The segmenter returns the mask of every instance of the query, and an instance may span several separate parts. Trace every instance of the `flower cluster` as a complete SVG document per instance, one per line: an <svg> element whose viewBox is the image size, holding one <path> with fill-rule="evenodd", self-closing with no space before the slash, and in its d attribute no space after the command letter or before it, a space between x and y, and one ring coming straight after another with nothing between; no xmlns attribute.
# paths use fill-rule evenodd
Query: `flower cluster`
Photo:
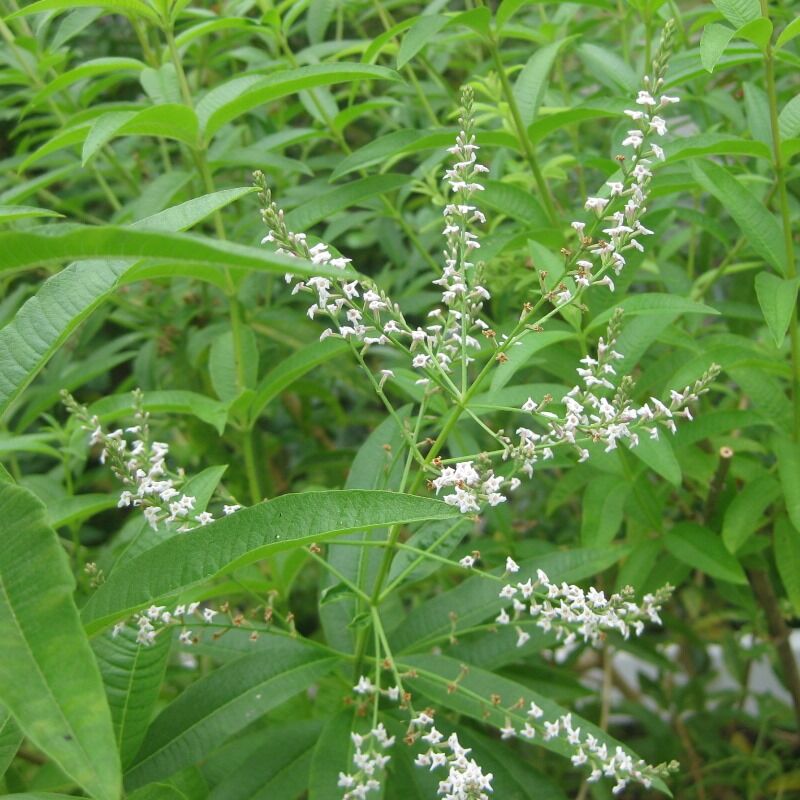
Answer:
<svg viewBox="0 0 800 800"><path fill-rule="evenodd" d="M495 621L500 624L509 624L526 614L536 619L536 625L546 632L553 631L561 642L568 647L580 639L593 645L601 641L608 631L617 631L626 639L632 633L638 636L642 634L646 622L661 624L659 611L672 593L672 587L666 585L654 594L646 594L639 605L633 601L633 589L628 587L607 597L603 592L591 587L587 592L576 585L563 582L559 585L550 581L545 572L539 569L536 582L531 579L503 586L499 594L500 598L512 601L513 618L504 607ZM529 637L524 631L518 629L518 646L525 644Z"/></svg>
<svg viewBox="0 0 800 800"><path fill-rule="evenodd" d="M570 762L577 767L588 766L591 771L587 780L591 783L599 781L603 777L613 778L616 782L612 789L613 794L620 794L631 783L638 783L647 788L651 787L655 779L666 777L678 768L677 761L666 764L650 765L640 759L635 761L622 747L616 746L613 752L609 752L609 746L590 733L582 734L580 726L575 726L570 712L550 721L544 720L544 711L533 701L526 716L534 721L535 727L528 721L517 731L509 719L501 730L501 737L509 739L518 736L529 740L534 738L537 728L542 731L542 738L546 741L561 739L575 748Z"/></svg>
<svg viewBox="0 0 800 800"><path fill-rule="evenodd" d="M438 494L441 489L454 489L442 499L464 512L478 512L483 504L496 505L508 499L499 490L515 491L521 480L512 474L518 472L530 478L537 462L552 459L556 448L565 446L575 450L580 463L591 457L586 445L591 442L603 443L606 452L614 450L621 439L631 447L638 445L640 432L657 439L661 427L675 433L677 418L692 419L690 405L706 392L720 370L715 364L692 385L680 391L671 390L668 403L653 397L639 406L629 399L634 383L627 375L617 384L614 362L624 357L615 348L620 329L622 311L618 308L610 321L606 337L599 340L596 357L585 355L576 371L584 386L576 385L563 397L564 412L560 415L550 410L552 398L547 396L539 403L530 398L519 409L543 427L541 431L525 426L516 427L514 440L503 430L496 437L503 443L502 460L512 463L513 473L503 478L488 468L469 460L441 468L440 474L428 483Z"/></svg>
<svg viewBox="0 0 800 800"><path fill-rule="evenodd" d="M447 770L447 776L441 780L438 786L437 794L445 800L489 800L488 793L492 792L492 773L486 774L475 760L468 757L471 751L460 744L457 734L453 733L447 738L435 728L433 718L429 712L423 712L411 720L411 725L420 737L429 747L427 751L418 755L415 761L415 765L432 770L443 768Z"/></svg>
<svg viewBox="0 0 800 800"><path fill-rule="evenodd" d="M395 737L389 736L383 724L379 723L366 734L351 733L351 739L355 749L352 760L354 769L351 773L339 772L338 786L344 789L343 800L363 800L370 792L379 792L381 788L380 776L391 757L384 752L394 745Z"/></svg>
<svg viewBox="0 0 800 800"><path fill-rule="evenodd" d="M189 645L194 643L195 639L191 630L186 627L193 616L202 624L211 624L218 612L210 607L202 607L197 601L186 604L180 604L170 611L166 606L152 605L147 609L133 616L133 621L137 629L137 635L136 639L139 644L150 646L154 643L160 631L168 627L180 626L182 630L178 638L182 644ZM116 638L124 628L127 623L123 621L117 623L112 630L112 637Z"/></svg>
<svg viewBox="0 0 800 800"><path fill-rule="evenodd" d="M616 158L620 165L621 179L608 181L605 196L588 197L584 207L595 216L588 232L586 222L578 220L570 223L579 240L574 269L571 273L577 287L604 285L614 292L614 282L608 272L612 271L618 276L626 264L625 253L632 250L644 252L641 238L654 233L640 222L645 211L652 174L651 168L654 159L663 161L665 157L664 149L652 140L653 136L662 137L667 133L667 123L659 113L671 105L679 102L679 98L664 94L655 99L663 83L672 28L667 27L662 47L654 63L654 75L644 77L645 88L638 92L635 102L637 108L624 110L634 125L622 142L623 147L633 149L631 156L620 155ZM599 226L604 223L603 238L596 238Z"/></svg>
<svg viewBox="0 0 800 800"><path fill-rule="evenodd" d="M170 475L165 462L170 451L167 443L150 440L149 413L144 410L142 391L133 390L135 425L106 432L96 415L90 415L87 408L78 404L68 392L62 392L62 400L69 411L78 420L82 428L90 433L90 444L101 446L99 461L104 464L108 462L113 473L125 487L119 496L118 507L142 507L146 521L156 531L160 523L180 523L179 531L185 532L214 521L214 517L210 512L196 508L196 498L180 491L178 486L183 480L183 474ZM224 505L223 514L228 515L242 508L237 504ZM134 438L131 442L126 438L128 434Z"/></svg>
<svg viewBox="0 0 800 800"><path fill-rule="evenodd" d="M472 91L468 86L462 93L462 110L456 144L448 150L456 160L446 174L453 197L444 209L445 263L442 275L432 282L442 288L442 305L427 314L429 322L424 328L409 324L397 304L365 278L350 280L316 276L298 281L288 272L285 280L293 285L292 293L312 293L314 300L307 310L308 317L325 316L333 323L319 337L338 336L363 345L390 345L405 352L412 367L424 373L417 383L426 384L431 380L450 389L454 388L447 376L457 361L464 366L473 360L471 353L480 350L479 334L489 332L489 326L478 316L489 293L477 280L477 268L470 255L481 246L471 228L474 223L485 223L485 217L472 202L472 196L484 188L475 178L489 169L477 161L473 124ZM263 219L269 230L261 242L274 244L278 253L341 269L350 264L350 259L332 255L329 246L321 242L309 247L306 235L288 230L283 211L273 202L263 174L256 172L254 178L260 192ZM389 370L383 372L383 380L393 375Z"/></svg>

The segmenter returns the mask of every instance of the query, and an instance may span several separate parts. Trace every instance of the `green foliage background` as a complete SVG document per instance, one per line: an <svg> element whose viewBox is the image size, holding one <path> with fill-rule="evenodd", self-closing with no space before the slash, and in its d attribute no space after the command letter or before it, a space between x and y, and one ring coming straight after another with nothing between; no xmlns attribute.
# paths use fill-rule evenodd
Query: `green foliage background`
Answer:
<svg viewBox="0 0 800 800"><path fill-rule="evenodd" d="M613 175L631 104L668 18L678 23L665 91L680 96L645 222L656 233L645 256L630 260L613 293L591 292L582 313L568 308L496 371L476 401L505 425L508 407L571 387L577 360L593 350L615 305L624 308L621 372L635 375L637 397L661 396L696 379L715 361L724 370L710 394L674 438L594 457L579 467L560 456L509 502L458 528L437 553L456 560L476 549L489 567L511 556L558 579L649 593L668 582L677 588L660 631L554 662L543 634L518 651L511 630L495 631L496 589L447 565L417 566L380 613L398 663L422 676L414 686L496 775L496 798L611 797L607 783L587 784L558 752L499 741L483 702L494 692L572 707L651 762L681 761L670 788L678 798L789 798L800 793L800 677L789 637L800 615L800 345L797 322L800 117L800 20L796 3L752 0L414 3L376 0L32 2L0 1L0 412L0 769L5 793L36 799L84 792L94 798L334 798L350 730L362 724L349 705L354 640L373 622L352 615L357 601L332 583L305 545L400 525L426 546L456 521L451 508L429 496L397 495L387 452L401 452L404 440L341 341L319 341L320 326L286 290L282 274L335 274L266 249L250 173L262 170L291 227L334 245L414 315L430 307L441 244L442 171L453 139L461 84L474 87L481 155L492 168L480 200L489 220L480 252L493 298L486 311L500 332L513 326L524 303L541 295L539 270L558 276L583 200ZM65 387L107 424L130 419L134 387L199 499L234 499L250 508L190 536L152 535L138 514L116 509L119 489L58 401ZM229 621L206 627L190 650L162 635L151 649L107 632L109 625L156 600L177 597L227 603ZM400 743L384 788L386 799L435 797L435 787ZM413 373L390 354L373 360L398 375L388 388L398 405L420 400ZM467 419L447 440L451 456L479 451L479 429ZM610 664L612 648L646 665L634 687ZM460 693L446 691L464 664L471 666ZM777 675L778 693L763 691L762 669ZM402 715L387 711L387 724L403 737ZM85 563L95 563L105 582L93 586ZM409 563L399 550L391 578Z"/></svg>

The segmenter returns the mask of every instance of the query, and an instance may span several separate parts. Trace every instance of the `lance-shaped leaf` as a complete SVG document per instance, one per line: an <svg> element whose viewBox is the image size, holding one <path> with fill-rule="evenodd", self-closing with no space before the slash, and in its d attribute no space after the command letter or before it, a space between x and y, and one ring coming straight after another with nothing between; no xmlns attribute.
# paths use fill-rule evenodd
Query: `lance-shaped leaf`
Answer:
<svg viewBox="0 0 800 800"><path fill-rule="evenodd" d="M0 700L8 708L27 737L97 800L118 800L120 789L120 766L108 707L98 669L82 627L72 597L75 584L64 553L53 530L47 524L45 506L26 489L10 484L0 484L0 640L4 644L0 663Z"/></svg>
<svg viewBox="0 0 800 800"><path fill-rule="evenodd" d="M285 495L242 510L183 536L171 538L118 568L95 593L83 609L83 619L91 633L145 606L197 586L218 575L260 560L277 552L330 539L345 533L389 526L457 516L458 512L441 501L385 491L350 490L314 492Z"/></svg>
<svg viewBox="0 0 800 800"><path fill-rule="evenodd" d="M302 641L286 638L277 641L268 649L258 651L226 664L192 685L161 712L152 724L134 764L126 774L126 786L130 789L164 778L198 761L231 736L251 724L268 711L282 703L330 671L339 660L325 650Z"/></svg>
<svg viewBox="0 0 800 800"><path fill-rule="evenodd" d="M123 767L129 766L143 741L158 699L169 655L171 639L168 635L158 636L152 645L144 645L137 642L136 633L129 625L115 636L108 633L95 639L92 644L100 669L111 713L118 748Z"/></svg>

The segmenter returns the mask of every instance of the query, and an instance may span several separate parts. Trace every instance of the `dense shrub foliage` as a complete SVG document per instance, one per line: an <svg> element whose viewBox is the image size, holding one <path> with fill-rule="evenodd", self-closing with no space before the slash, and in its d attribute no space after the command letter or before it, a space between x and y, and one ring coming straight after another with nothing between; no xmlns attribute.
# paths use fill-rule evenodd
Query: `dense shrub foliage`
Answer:
<svg viewBox="0 0 800 800"><path fill-rule="evenodd" d="M800 339L796 308L800 114L800 20L795 3L760 0L407 3L358 0L124 0L89 2L0 0L3 169L0 176L0 775L4 793L24 798L83 796L104 800L548 799L629 797L788 798L800 793L800 643L791 634L800 613Z"/></svg>

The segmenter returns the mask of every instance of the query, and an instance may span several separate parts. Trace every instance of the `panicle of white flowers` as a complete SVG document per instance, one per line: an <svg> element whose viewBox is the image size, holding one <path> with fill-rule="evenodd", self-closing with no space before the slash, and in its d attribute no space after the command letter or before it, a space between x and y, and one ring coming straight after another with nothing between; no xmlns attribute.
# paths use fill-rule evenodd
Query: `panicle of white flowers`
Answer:
<svg viewBox="0 0 800 800"><path fill-rule="evenodd" d="M362 675L353 689L354 693L363 697L373 697L377 694L384 696L389 700L396 703L400 698L401 690L399 686L389 687L385 689L377 687L368 677Z"/></svg>
<svg viewBox="0 0 800 800"><path fill-rule="evenodd" d="M185 532L212 522L215 517L208 511L196 511L196 497L181 492L177 487L183 480L183 474L169 474L166 463L170 448L167 443L150 440L149 413L143 409L143 393L137 389L132 392L134 405L134 425L106 432L96 415L91 415L86 407L81 405L66 391L62 391L62 401L70 413L76 418L83 429L90 433L90 445L101 445L100 464L108 463L112 472L125 487L119 496L118 507L141 507L148 523L155 531L162 522L180 522L179 531ZM242 507L232 503L223 508L227 516Z"/></svg>
<svg viewBox="0 0 800 800"><path fill-rule="evenodd" d="M629 586L607 597L604 592L592 587L587 591L576 585L563 582L559 584L551 582L546 573L539 568L536 582L531 579L507 584L500 590L499 597L512 603L513 609L512 615L504 608L496 619L497 623L505 625L519 621L525 615L535 618L537 626L546 632L552 631L565 646L570 646L581 640L592 645L598 644L608 632L615 631L627 639L632 633L637 636L643 633L646 623L661 624L659 612L674 590L668 584L653 594L646 594L639 603L635 602L633 589ZM530 637L527 633L518 628L518 646L525 644Z"/></svg>
<svg viewBox="0 0 800 800"><path fill-rule="evenodd" d="M366 734L351 733L351 739L355 749L352 760L353 770L349 773L339 772L338 786L344 790L343 800L363 800L371 793L380 791L382 774L391 757L384 752L395 744L395 737L389 735L382 723L378 723Z"/></svg>
<svg viewBox="0 0 800 800"><path fill-rule="evenodd" d="M631 783L637 783L647 788L651 787L655 779L666 777L680 767L676 761L649 766L643 759L636 760L621 747L617 745L613 752L609 752L608 745L590 733L582 734L580 725L575 727L571 713L566 713L553 720L544 720L544 712L536 703L532 703L527 715L534 723L528 722L517 730L509 719L501 730L501 738L509 739L517 736L529 740L534 738L537 730L541 731L543 740L561 739L574 748L571 763L577 767L587 766L591 771L587 781L591 783L599 781L603 777L613 778L616 782L612 789L612 794L620 794Z"/></svg>
<svg viewBox="0 0 800 800"><path fill-rule="evenodd" d="M199 624L211 624L218 613L215 609L208 607L202 607L199 602L193 602L186 604L179 604L170 610L167 606L153 604L148 608L133 615L132 620L137 630L137 643L147 646L153 645L157 637L162 630L178 626L182 628L179 638L180 642L185 645L192 645L196 640L192 632L187 626L191 624L191 617L196 618ZM116 638L126 626L126 621L120 621L113 626L112 637Z"/></svg>
<svg viewBox="0 0 800 800"><path fill-rule="evenodd" d="M668 404L654 397L639 406L629 399L634 381L626 375L617 383L614 362L624 357L615 348L621 325L622 309L617 309L610 320L606 336L599 339L596 357L585 355L576 371L583 384L574 386L563 398L564 413L559 414L548 409L553 401L549 395L537 403L530 397L521 407L521 411L531 416L543 430L534 430L531 422L515 429L515 440L502 431L497 437L506 445L501 459L512 462L513 471L532 478L536 462L553 459L555 447L567 446L576 452L580 463L591 455L585 445L588 441L604 443L606 452L616 449L618 441L625 440L631 448L639 444L639 432L646 432L650 438L658 439L661 426L675 434L677 418L692 419L690 405L707 392L720 367L713 365L695 382L681 391L671 390ZM430 485L438 494L441 489L453 489L452 493L444 496L444 501L459 508L464 513L479 511L483 504L496 505L508 499L501 491L513 491L522 484L518 477L496 475L493 470L482 464L468 460L441 468L440 475L430 481Z"/></svg>
<svg viewBox="0 0 800 800"><path fill-rule="evenodd" d="M493 791L492 787L493 773L484 773L478 762L468 756L472 750L462 746L455 731L446 738L434 725L433 716L428 712L423 712L411 720L411 726L422 741L429 745L428 750L416 757L415 764L433 771L437 769L447 769L447 776L438 783L437 795L445 800L489 800L489 794Z"/></svg>
<svg viewBox="0 0 800 800"><path fill-rule="evenodd" d="M661 93L674 27L671 20L666 26L659 50L653 62L653 74L644 78L644 88L638 92L634 108L623 111L630 118L632 127L622 142L622 146L634 150L631 156L618 155L617 159L622 173L621 180L608 181L606 196L588 197L584 206L595 218L588 234L586 221L575 221L571 224L580 240L573 275L576 286L606 285L613 293L615 286L608 270L618 275L626 264L625 252L632 250L644 252L641 238L654 233L639 221L645 210L652 174L651 167L654 159L663 161L665 157L664 149L652 139L666 135L668 126L661 114L668 106L679 102L679 98ZM603 221L608 225L601 229L606 238L595 238L595 231Z"/></svg>

